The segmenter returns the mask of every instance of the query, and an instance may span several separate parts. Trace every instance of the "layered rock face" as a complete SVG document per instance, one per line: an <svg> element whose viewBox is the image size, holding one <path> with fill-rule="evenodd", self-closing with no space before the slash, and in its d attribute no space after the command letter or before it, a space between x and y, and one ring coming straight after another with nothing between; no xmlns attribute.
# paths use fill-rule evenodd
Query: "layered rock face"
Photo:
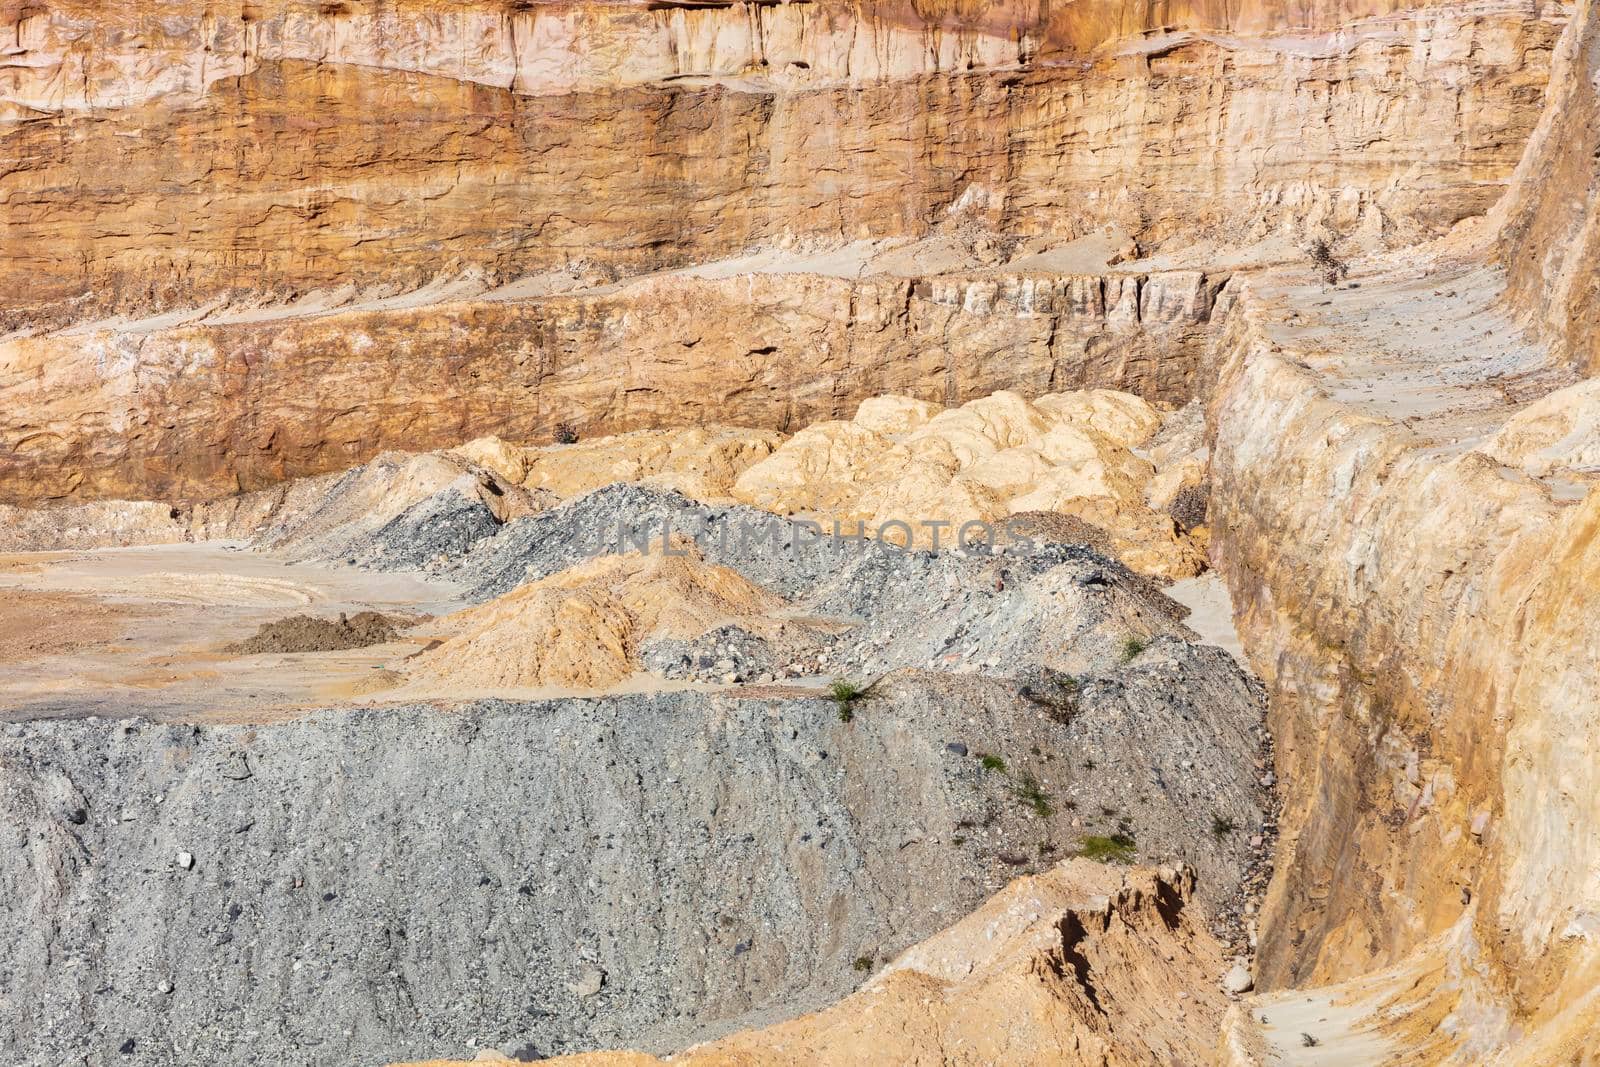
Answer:
<svg viewBox="0 0 1600 1067"><path fill-rule="evenodd" d="M1600 37L1588 31L1567 33L1561 45L1548 106L1504 199L1497 206L1498 258L1507 266L1509 297L1525 318L1580 374L1600 375L1600 297L1594 265L1600 261L1600 212L1596 208L1600 171L1594 163L1600 152L1600 95L1595 90L1595 78L1600 75Z"/></svg>
<svg viewBox="0 0 1600 1067"><path fill-rule="evenodd" d="M469 302L321 315L265 315L169 328L79 330L0 343L0 433L10 448L0 455L0 501L115 496L198 498L349 466L384 448L449 447L488 432L516 440L546 440L560 424L587 435L648 427L726 422L786 430L853 413L859 401L885 392L952 404L1007 388L1031 394L1112 384L1172 402L1190 395L1220 277L1182 270L1152 275L1074 276L1027 274L858 279L809 273L753 273L724 277L676 275L536 301Z"/></svg>
<svg viewBox="0 0 1600 1067"><path fill-rule="evenodd" d="M853 283L814 266L774 279L651 280L643 290L609 288L613 279L794 241L919 236L962 225L1061 241L1116 222L1144 246L1266 237L1289 225L1387 243L1435 232L1493 202L1527 135L1565 8L1524 2L1479 6L1189 5L1156 13L1119 4L1029 5L372 5L351 3L12 5L1 131L11 164L0 187L0 327L50 336L0 341L0 497L204 495L361 462L383 447L435 447L487 432L525 438L564 420L605 431L705 418L779 428L846 414L864 396L894 390L954 404L1000 387L1036 392L1091 383L1181 400L1192 378L1193 335L1226 271L1194 278L1054 269L970 279L931 269Z"/></svg>
<svg viewBox="0 0 1600 1067"><path fill-rule="evenodd" d="M1599 747L1600 674L1589 651L1600 636L1600 503L1595 382L1573 382L1591 340L1578 291L1592 281L1590 206L1573 198L1596 181L1592 145L1600 18L1585 4L1570 29L1551 115L1522 172L1539 185L1516 190L1497 244L1510 275L1436 253L1422 260L1392 260L1353 294L1285 276L1244 286L1229 318L1220 380L1212 404L1215 549L1272 695L1288 827L1262 923L1260 975L1273 986L1341 982L1348 1002L1373 968L1390 966L1386 1016L1417 1062L1588 1063L1600 1011L1600 903L1593 878L1599 812L1586 770ZM1239 1015L1230 1050L1236 1062L1262 1062L1250 1053L1253 1010Z"/></svg>
<svg viewBox="0 0 1600 1067"><path fill-rule="evenodd" d="M1010 233L1077 232L1113 219L1145 239L1291 217L1419 233L1488 207L1517 157L1558 26L1527 1L1471 10L1374 3L1356 19L1339 4L1292 16L1266 4L1232 17L1221 3L1157 18L1116 4L1071 5L1057 16L1046 5L722 5L665 9L642 5L348 3L10 5L7 154L20 163L7 177L4 291L13 294L11 324L80 316L89 308L174 307L237 291L290 293L349 284L416 284L471 266L506 279L583 258L629 270L694 262L788 234L921 234L958 203Z"/></svg>

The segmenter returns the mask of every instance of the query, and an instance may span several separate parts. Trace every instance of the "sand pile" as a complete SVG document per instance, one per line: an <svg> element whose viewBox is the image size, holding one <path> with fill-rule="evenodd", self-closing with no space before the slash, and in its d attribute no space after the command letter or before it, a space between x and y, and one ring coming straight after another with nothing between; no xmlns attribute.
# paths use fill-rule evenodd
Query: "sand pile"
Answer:
<svg viewBox="0 0 1600 1067"><path fill-rule="evenodd" d="M1593 379L1551 393L1518 412L1481 446L1482 451L1498 462L1536 477L1558 474L1580 477L1600 475L1600 379Z"/></svg>
<svg viewBox="0 0 1600 1067"><path fill-rule="evenodd" d="M786 603L729 568L706 563L690 545L681 543L682 555L635 553L597 557L442 620L444 641L406 663L411 680L425 685L442 684L469 689L559 687L593 690L612 686L635 673L644 644L653 638L692 639L732 621L753 632L776 626Z"/></svg>
<svg viewBox="0 0 1600 1067"><path fill-rule="evenodd" d="M341 613L336 620L298 615L261 625L253 637L226 647L223 651L240 655L300 653L356 649L397 640L399 629L409 624L409 620L388 616L378 612L364 611L351 616Z"/></svg>
<svg viewBox="0 0 1600 1067"><path fill-rule="evenodd" d="M776 431L713 426L635 432L565 445L522 447L494 437L479 438L455 450L458 455L524 488L548 490L564 500L612 483L624 482L677 490L698 500L716 502L730 499L732 482L751 465L771 455L785 437Z"/></svg>
<svg viewBox="0 0 1600 1067"><path fill-rule="evenodd" d="M876 972L859 991L828 1008L758 1029L745 1030L665 1059L634 1052L591 1052L551 1059L565 1067L756 1067L904 1063L1100 1065L1110 1063L1196 1063L1208 1061L1228 1000L1214 980L1224 965L1221 947L1204 928L1189 901L1194 874L1181 868L1129 870L1075 859L1011 883L954 925L907 950L886 967L864 956L864 970ZM486 1049L473 1062L504 1064L518 1061ZM467 1067L459 1061L436 1060L396 1067Z"/></svg>
<svg viewBox="0 0 1600 1067"><path fill-rule="evenodd" d="M1164 417L1140 398L1106 389L1048 395L1031 402L1004 391L951 410L905 397L882 397L863 402L854 421L824 422L807 428L738 477L732 491L739 500L780 513L805 515L846 524L865 523L870 533L893 521L910 524L917 547L933 547L933 523L949 523L940 533L946 545L965 522L980 522L1002 527L1010 515L1049 511L1073 516L1103 531L1112 550L1130 566L1146 573L1175 578L1193 575L1203 568L1203 551L1145 496L1153 486L1168 499L1204 469L1187 448L1169 447L1160 458L1176 472L1163 479L1155 464L1135 452L1158 435ZM903 543L905 535L893 527L883 535Z"/></svg>

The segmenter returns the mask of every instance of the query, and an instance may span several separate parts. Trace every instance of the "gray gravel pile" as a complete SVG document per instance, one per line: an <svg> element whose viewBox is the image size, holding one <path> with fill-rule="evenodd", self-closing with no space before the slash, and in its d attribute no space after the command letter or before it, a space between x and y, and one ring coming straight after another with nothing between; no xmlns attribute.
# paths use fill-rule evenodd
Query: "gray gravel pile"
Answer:
<svg viewBox="0 0 1600 1067"><path fill-rule="evenodd" d="M1231 895L1249 850L1209 832L1213 811L1247 831L1263 821L1252 769L1260 694L1221 652L1164 641L1129 666L1084 679L1069 717L998 679L905 671L879 682L845 722L829 700L678 693L522 704L335 710L272 726L199 727L88 719L10 725L0 744L0 944L0 1058L13 1063L368 1064L496 1047L530 1057L604 1046L664 1049L823 1005L855 987L858 957L880 963L960 917L1000 886L1131 820L1139 860L1185 857L1202 871L1202 900Z"/></svg>
<svg viewBox="0 0 1600 1067"><path fill-rule="evenodd" d="M958 919L1011 879L1085 849L1111 860L1186 861L1199 871L1197 898L1232 943L1246 937L1249 902L1265 881L1275 818L1262 689L1222 650L1193 644L1178 606L1120 565L1081 545L910 554L882 544L826 549L802 526L751 508L709 508L673 492L617 484L504 526L468 492L426 487L411 506L382 524L359 518L377 474L329 495L340 504L279 533L371 568L426 570L486 599L604 552L634 547L619 530L690 534L710 524L699 551L789 599L793 617L647 645L644 666L672 679L740 684L723 692L679 691L540 702L332 709L273 726L192 726L70 717L0 727L0 1015L0 1061L24 1064L370 1064L498 1049L527 1059L594 1048L670 1049L833 1003L864 979L856 960L879 964ZM821 692L760 683L819 678L856 681L866 692L841 706ZM66 699L51 714L84 715Z"/></svg>
<svg viewBox="0 0 1600 1067"><path fill-rule="evenodd" d="M957 552L871 555L857 562L805 599L805 608L827 616L854 617L861 625L837 639L831 654L836 669L872 675L905 666L1010 674L1032 663L1073 672L1119 658L1128 639L1146 641L1158 635L1193 637L1177 618L1183 610L1122 567L1081 546L1041 545L1028 552L978 553Z"/></svg>
<svg viewBox="0 0 1600 1067"><path fill-rule="evenodd" d="M753 581L785 597L800 596L862 554L900 555L897 550L872 541L864 549L848 546L835 550L830 539L819 541L810 528L759 509L742 505L719 507L703 504L674 491L620 483L604 487L548 511L508 523L495 538L480 543L451 565L434 568L434 573L463 585L472 599L485 600L603 553L638 550L642 538L649 552L660 552L667 534L693 536L706 561L735 568Z"/></svg>
<svg viewBox="0 0 1600 1067"><path fill-rule="evenodd" d="M715 628L692 640L659 639L646 645L640 658L645 668L670 680L684 680L730 684L742 682L765 683L799 675L785 673L785 666L814 651L816 634L811 631L785 633L774 637L752 633L736 624Z"/></svg>
<svg viewBox="0 0 1600 1067"><path fill-rule="evenodd" d="M465 555L477 544L498 534L503 526L482 501L450 487L412 505L374 531L342 546L340 558L346 563L375 570L396 571L426 571L440 567Z"/></svg>
<svg viewBox="0 0 1600 1067"><path fill-rule="evenodd" d="M658 641L647 647L643 665L666 678L727 683L768 681L830 675L862 680L907 667L1008 676L1035 666L1074 673L1123 658L1131 642L1145 644L1157 637L1192 638L1178 618L1181 609L1117 565L1077 546L1047 546L1027 555L887 552L853 560L794 606L796 611L834 626L788 626L776 641L728 626L687 641Z"/></svg>

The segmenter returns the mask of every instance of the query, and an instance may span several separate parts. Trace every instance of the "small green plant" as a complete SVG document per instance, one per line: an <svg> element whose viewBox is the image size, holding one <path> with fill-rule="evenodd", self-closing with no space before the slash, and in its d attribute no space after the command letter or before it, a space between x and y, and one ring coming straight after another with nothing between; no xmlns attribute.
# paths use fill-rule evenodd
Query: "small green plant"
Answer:
<svg viewBox="0 0 1600 1067"><path fill-rule="evenodd" d="M982 754L980 757L980 762L984 771L997 771L1003 773L1007 771L1007 766L1003 758L992 754Z"/></svg>
<svg viewBox="0 0 1600 1067"><path fill-rule="evenodd" d="M853 965L853 969L858 972L865 972L870 971L873 965L873 961L871 957L862 956L855 959Z"/></svg>
<svg viewBox="0 0 1600 1067"><path fill-rule="evenodd" d="M1030 773L1022 774L1015 787L1015 795L1041 818L1046 818L1054 813L1054 809L1036 778Z"/></svg>
<svg viewBox="0 0 1600 1067"><path fill-rule="evenodd" d="M1138 657L1148 646L1147 642L1140 638L1130 635L1124 641L1121 648L1122 663L1129 663Z"/></svg>
<svg viewBox="0 0 1600 1067"><path fill-rule="evenodd" d="M1235 820L1213 812L1211 826L1214 837L1221 839L1226 837L1233 833L1236 828Z"/></svg>
<svg viewBox="0 0 1600 1067"><path fill-rule="evenodd" d="M840 721L846 723L852 722L854 717L853 705L865 696L865 689L847 680L837 679L828 688L828 697L835 703Z"/></svg>
<svg viewBox="0 0 1600 1067"><path fill-rule="evenodd" d="M562 421L557 423L553 429L553 436L556 443L566 445L577 443L579 439L579 435L569 422Z"/></svg>
<svg viewBox="0 0 1600 1067"><path fill-rule="evenodd" d="M1122 833L1108 836L1089 836L1084 838L1077 853L1081 857L1103 863L1131 864L1134 858L1135 842L1132 837Z"/></svg>
<svg viewBox="0 0 1600 1067"><path fill-rule="evenodd" d="M967 839L964 836L958 835L952 838L953 843L957 846L963 845Z"/></svg>

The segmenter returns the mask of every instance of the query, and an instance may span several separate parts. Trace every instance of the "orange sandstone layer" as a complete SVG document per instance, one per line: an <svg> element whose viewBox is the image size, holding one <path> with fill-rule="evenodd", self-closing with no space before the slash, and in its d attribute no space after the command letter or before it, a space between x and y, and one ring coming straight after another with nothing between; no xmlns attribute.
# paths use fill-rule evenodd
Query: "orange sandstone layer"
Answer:
<svg viewBox="0 0 1600 1067"><path fill-rule="evenodd" d="M796 236L926 235L954 209L1006 233L1075 235L1113 220L1145 243L1210 234L1235 241L1290 223L1405 242L1488 208L1514 165L1531 125L1565 7L1524 0L1397 9L1393 4L1235 5L1120 5L745 4L684 8L639 4L372 4L332 3L25 5L0 11L8 61L0 81L0 135L7 164L0 181L0 329L59 324L107 311L181 308L239 293L285 296L344 285L412 287L471 268L498 282L578 261L621 273L677 266Z"/></svg>

